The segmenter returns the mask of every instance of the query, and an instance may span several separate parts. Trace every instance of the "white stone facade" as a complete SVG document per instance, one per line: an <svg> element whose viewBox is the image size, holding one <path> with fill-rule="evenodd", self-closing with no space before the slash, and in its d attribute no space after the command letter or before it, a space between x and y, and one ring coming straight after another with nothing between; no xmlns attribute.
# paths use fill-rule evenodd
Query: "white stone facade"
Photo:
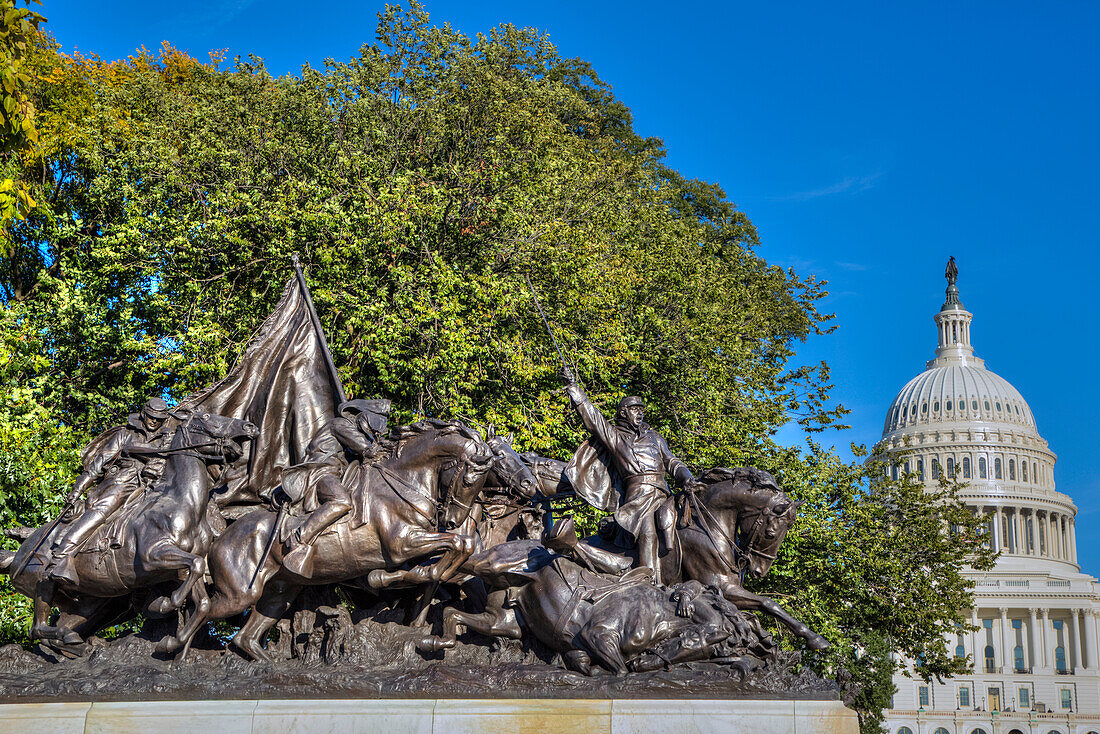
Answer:
<svg viewBox="0 0 1100 734"><path fill-rule="evenodd" d="M975 608L966 613L977 630L949 636L948 649L972 658L972 673L938 683L897 675L894 680L898 689L886 718L890 734L1100 734L1100 662L1096 616L1100 611L1100 590L1094 577L1082 573L1077 562L1075 527L1076 507L1069 496L1055 489L1054 468L1056 457L1039 434L1031 410L1018 391L975 356L970 340L971 315L959 301L957 287L949 284L946 302L934 318L938 334L937 354L924 371L901 389L889 408L877 453L905 451L891 471L911 471L927 484L934 484L940 471L969 485L960 495L974 510L992 515L988 530L990 541L1002 554L992 571L968 573L975 583Z"/></svg>

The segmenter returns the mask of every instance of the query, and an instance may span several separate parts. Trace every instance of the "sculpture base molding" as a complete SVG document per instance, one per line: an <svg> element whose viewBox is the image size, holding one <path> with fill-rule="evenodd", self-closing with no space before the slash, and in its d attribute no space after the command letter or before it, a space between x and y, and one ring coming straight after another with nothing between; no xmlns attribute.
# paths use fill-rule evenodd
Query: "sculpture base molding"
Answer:
<svg viewBox="0 0 1100 734"><path fill-rule="evenodd" d="M211 730L223 734L261 734L385 732L389 734L474 733L498 731L567 734L645 734L660 732L680 734L858 734L857 715L838 701L804 700L712 700L655 699L635 700L452 699L298 700L172 701L0 704L0 734L171 734Z"/></svg>

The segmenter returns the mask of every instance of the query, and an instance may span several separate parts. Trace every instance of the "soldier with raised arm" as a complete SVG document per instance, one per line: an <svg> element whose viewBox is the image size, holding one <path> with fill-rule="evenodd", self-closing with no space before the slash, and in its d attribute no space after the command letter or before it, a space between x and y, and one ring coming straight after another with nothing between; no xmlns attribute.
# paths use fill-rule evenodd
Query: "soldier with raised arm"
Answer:
<svg viewBox="0 0 1100 734"><path fill-rule="evenodd" d="M665 440L645 422L642 399L632 396L621 399L614 423L609 422L591 402L568 368L563 366L562 374L571 403L592 436L575 453L564 471L578 494L595 507L612 512L618 525L632 536L637 546L639 563L652 571L654 583L661 584L657 522L655 516L661 502L670 494L665 475L671 475L678 487L692 486L695 480L689 468L671 452ZM621 489L616 491L614 482L592 481L592 470L600 461L600 448L605 453L612 469L617 473Z"/></svg>

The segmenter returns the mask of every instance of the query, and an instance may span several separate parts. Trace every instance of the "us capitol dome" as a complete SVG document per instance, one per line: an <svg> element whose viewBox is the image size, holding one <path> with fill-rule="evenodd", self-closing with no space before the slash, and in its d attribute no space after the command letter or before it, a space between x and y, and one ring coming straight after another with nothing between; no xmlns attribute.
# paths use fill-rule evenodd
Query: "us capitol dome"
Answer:
<svg viewBox="0 0 1100 734"><path fill-rule="evenodd" d="M1096 614L1100 611L1100 596L1095 578L1082 573L1076 559L1075 520L1077 509L1070 496L1056 489L1054 471L1056 456L1039 433L1035 416L1020 392L977 357L971 342L972 314L963 307L956 281L958 272L953 258L948 262L946 300L934 318L938 344L924 371L904 384L889 406L876 455L898 455L890 469L894 477L908 471L931 488L941 474L966 484L959 497L976 512L989 515L988 540L1001 554L993 570L967 573L975 585L975 608L966 612L977 631L962 631L947 638L948 649L973 662L972 673L932 684L897 673L894 680L897 689L886 722L890 734L1100 734L1100 661L1098 655Z"/></svg>

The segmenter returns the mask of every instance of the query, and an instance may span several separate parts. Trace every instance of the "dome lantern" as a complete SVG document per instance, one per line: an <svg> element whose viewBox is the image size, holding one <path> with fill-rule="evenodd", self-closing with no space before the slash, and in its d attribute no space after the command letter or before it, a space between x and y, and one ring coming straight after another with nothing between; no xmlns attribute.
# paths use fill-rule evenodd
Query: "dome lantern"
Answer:
<svg viewBox="0 0 1100 734"><path fill-rule="evenodd" d="M945 273L948 283L945 302L938 313L933 317L938 329L938 345L936 351L936 358L927 362L927 368L951 365L967 365L984 366L984 361L974 356L974 350L970 341L970 324L974 316L964 308L959 298L957 283L958 270L953 255L948 262Z"/></svg>

